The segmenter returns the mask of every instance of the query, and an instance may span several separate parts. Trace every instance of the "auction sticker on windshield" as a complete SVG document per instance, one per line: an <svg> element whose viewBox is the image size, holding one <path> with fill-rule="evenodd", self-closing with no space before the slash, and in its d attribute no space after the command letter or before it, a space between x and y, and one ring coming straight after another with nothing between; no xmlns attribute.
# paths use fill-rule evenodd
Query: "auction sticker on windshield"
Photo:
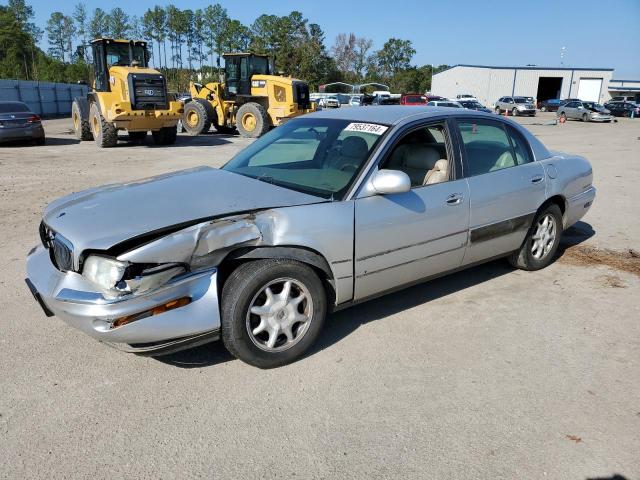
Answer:
<svg viewBox="0 0 640 480"><path fill-rule="evenodd" d="M377 135L382 135L389 127L377 124L367 123L351 123L343 130L348 131L352 131L369 133Z"/></svg>

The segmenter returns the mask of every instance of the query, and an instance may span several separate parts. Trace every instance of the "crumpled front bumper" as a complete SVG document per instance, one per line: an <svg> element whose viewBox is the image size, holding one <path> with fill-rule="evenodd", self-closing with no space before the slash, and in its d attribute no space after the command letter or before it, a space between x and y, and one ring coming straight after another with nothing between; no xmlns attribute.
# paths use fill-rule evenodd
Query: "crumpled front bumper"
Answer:
<svg viewBox="0 0 640 480"><path fill-rule="evenodd" d="M47 313L47 309L70 325L99 340L121 349L150 355L168 353L217 339L219 335L220 323L216 269L210 269L184 276L150 292L113 299L106 298L81 275L74 272L62 272L56 269L50 259L48 251L41 245L32 250L27 259L27 284ZM115 319L147 311L171 301L185 297L191 298L190 304L112 328L112 324Z"/></svg>

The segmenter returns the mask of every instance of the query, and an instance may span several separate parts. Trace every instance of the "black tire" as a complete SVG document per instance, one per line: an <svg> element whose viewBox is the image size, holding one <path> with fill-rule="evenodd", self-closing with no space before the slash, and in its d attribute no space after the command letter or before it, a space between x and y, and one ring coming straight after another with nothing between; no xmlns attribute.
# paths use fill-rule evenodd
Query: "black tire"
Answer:
<svg viewBox="0 0 640 480"><path fill-rule="evenodd" d="M210 110L207 106L204 100L197 99L185 104L184 111L182 118L182 123L183 127L190 136L195 136L206 133L210 130L211 124Z"/></svg>
<svg viewBox="0 0 640 480"><path fill-rule="evenodd" d="M512 253L508 258L509 263L513 266L524 270L533 271L547 267L554 259L560 240L562 233L562 212L557 204L553 203L546 205L538 211L535 217L524 241L521 247L518 251ZM549 243L550 247L544 254L541 258L536 258L532 251L534 241L538 228L538 224L547 216L552 216L555 223L555 235L552 243Z"/></svg>
<svg viewBox="0 0 640 480"><path fill-rule="evenodd" d="M581 118L583 122L588 122L588 117L587 113L584 113Z"/></svg>
<svg viewBox="0 0 640 480"><path fill-rule="evenodd" d="M548 109L544 106L543 106L540 108L541 112L546 112L547 110Z"/></svg>
<svg viewBox="0 0 640 480"><path fill-rule="evenodd" d="M177 125L172 127L164 127L159 130L152 131L153 140L156 145L170 145L176 143L177 133Z"/></svg>
<svg viewBox="0 0 640 480"><path fill-rule="evenodd" d="M82 141L86 141L93 140L93 137L88 117L83 116L82 109L79 104L78 100L74 100L72 104L72 120L74 128L74 132L76 139Z"/></svg>
<svg viewBox="0 0 640 480"><path fill-rule="evenodd" d="M500 115L501 111L502 110L498 107L495 107L495 113L498 115Z"/></svg>
<svg viewBox="0 0 640 480"><path fill-rule="evenodd" d="M90 109L89 120L93 137L96 144L101 148L110 148L116 146L118 137L117 130L114 125L106 121L100 112L97 104L92 102Z"/></svg>
<svg viewBox="0 0 640 480"><path fill-rule="evenodd" d="M133 142L142 144L145 140L148 132L146 131L136 131L132 132L128 132L129 140Z"/></svg>
<svg viewBox="0 0 640 480"><path fill-rule="evenodd" d="M233 356L251 365L261 368L273 368L287 364L301 357L316 340L324 323L327 307L326 292L320 279L313 269L301 262L285 259L266 259L244 263L231 273L222 290L221 301L221 319L222 339L225 346ZM258 346L257 334L249 333L254 318L248 314L253 301L267 285L279 279L290 279L303 285L312 301L303 308L310 308L312 312L306 329L291 347L278 351L268 351L268 348ZM278 335L278 339L285 335L281 331Z"/></svg>
<svg viewBox="0 0 640 480"><path fill-rule="evenodd" d="M514 107L511 112L512 114L512 116L516 117L518 113L518 111L516 107Z"/></svg>
<svg viewBox="0 0 640 480"><path fill-rule="evenodd" d="M236 126L238 131L243 137L252 138L257 138L265 134L269 129L269 118L266 109L260 104L253 102L249 102L240 107L236 115Z"/></svg>
<svg viewBox="0 0 640 480"><path fill-rule="evenodd" d="M44 146L46 143L46 139L44 136L35 140L35 144L38 146Z"/></svg>

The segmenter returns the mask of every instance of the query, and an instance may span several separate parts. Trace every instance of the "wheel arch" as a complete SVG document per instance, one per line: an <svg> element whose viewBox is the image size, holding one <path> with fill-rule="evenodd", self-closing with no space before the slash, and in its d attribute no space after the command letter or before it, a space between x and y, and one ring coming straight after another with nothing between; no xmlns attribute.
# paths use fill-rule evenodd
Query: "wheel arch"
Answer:
<svg viewBox="0 0 640 480"><path fill-rule="evenodd" d="M566 220L567 202L566 198L560 194L556 194L546 199L544 203L538 208L537 212L539 212L549 205L552 204L556 204L560 208L562 215L563 225Z"/></svg>
<svg viewBox="0 0 640 480"><path fill-rule="evenodd" d="M335 288L334 275L329 263L321 253L311 248L293 245L285 246L265 246L245 247L236 249L229 252L218 265L219 273L219 287L220 291L231 272L237 268L240 264L255 260L275 258L286 259L298 261L309 266L316 272L323 283L327 294L327 299L331 304L335 299Z"/></svg>

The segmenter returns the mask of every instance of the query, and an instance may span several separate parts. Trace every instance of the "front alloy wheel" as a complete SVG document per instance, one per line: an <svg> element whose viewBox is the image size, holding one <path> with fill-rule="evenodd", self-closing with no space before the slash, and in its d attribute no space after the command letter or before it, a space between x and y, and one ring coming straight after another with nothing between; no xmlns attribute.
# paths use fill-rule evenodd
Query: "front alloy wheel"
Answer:
<svg viewBox="0 0 640 480"><path fill-rule="evenodd" d="M271 368L287 364L301 357L316 340L323 325L327 307L326 293L322 282L314 270L304 263L287 259L266 259L243 263L233 270L224 284L221 297L221 330L223 343L231 354L247 363L262 368Z"/></svg>
<svg viewBox="0 0 640 480"><path fill-rule="evenodd" d="M306 287L301 283L291 278L282 278L271 281L256 293L251 302L246 319L246 325L249 336L255 345L268 352L275 352L287 350L299 342L307 332L313 313L313 301Z"/></svg>

